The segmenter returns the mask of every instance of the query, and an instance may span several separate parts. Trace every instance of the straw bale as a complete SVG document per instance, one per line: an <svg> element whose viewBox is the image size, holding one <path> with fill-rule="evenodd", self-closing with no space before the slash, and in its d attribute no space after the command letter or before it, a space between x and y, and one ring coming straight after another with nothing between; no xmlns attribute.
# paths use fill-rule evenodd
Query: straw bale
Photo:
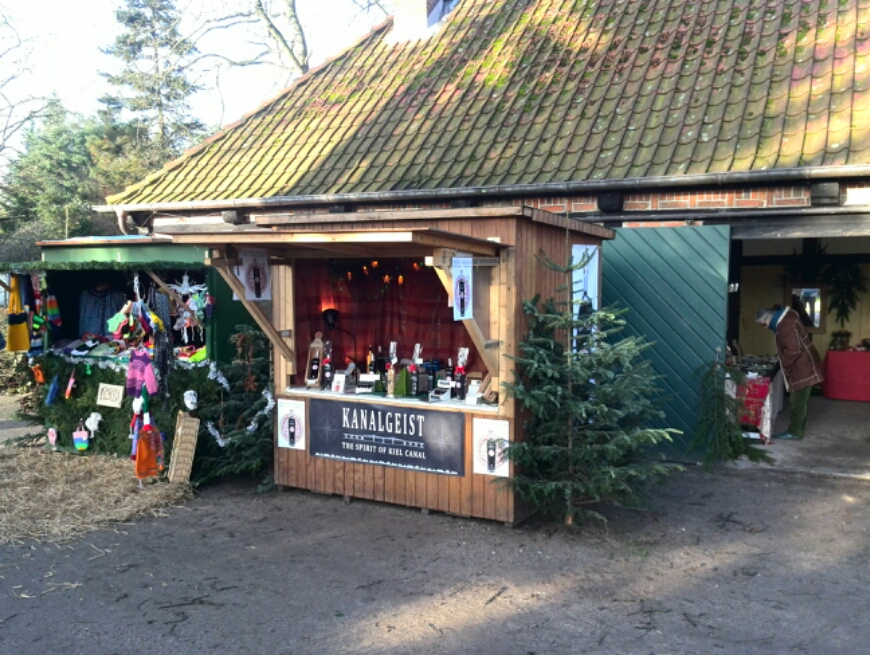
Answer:
<svg viewBox="0 0 870 655"><path fill-rule="evenodd" d="M162 508L183 502L193 496L190 485L148 481L140 488L130 461L108 456L84 456L35 448L2 448L0 452L0 544L19 543L25 540L48 542L64 542L88 532L144 515L160 516Z"/></svg>

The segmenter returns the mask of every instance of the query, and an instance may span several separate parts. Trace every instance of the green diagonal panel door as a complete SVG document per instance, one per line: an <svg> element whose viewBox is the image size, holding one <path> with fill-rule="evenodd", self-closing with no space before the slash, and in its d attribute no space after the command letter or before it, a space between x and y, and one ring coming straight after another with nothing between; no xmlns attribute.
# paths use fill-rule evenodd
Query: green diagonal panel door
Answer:
<svg viewBox="0 0 870 655"><path fill-rule="evenodd" d="M690 456L688 446L694 434L699 404L699 379L696 373L701 365L712 360L716 349L725 346L727 323L727 298L730 230L728 226L618 229L616 238L603 246L603 304L628 307L626 335L642 335L655 344L646 352L656 372L661 375L667 426L681 430L683 435L675 438L672 445L664 449L667 456L678 459L697 459L697 454Z"/></svg>

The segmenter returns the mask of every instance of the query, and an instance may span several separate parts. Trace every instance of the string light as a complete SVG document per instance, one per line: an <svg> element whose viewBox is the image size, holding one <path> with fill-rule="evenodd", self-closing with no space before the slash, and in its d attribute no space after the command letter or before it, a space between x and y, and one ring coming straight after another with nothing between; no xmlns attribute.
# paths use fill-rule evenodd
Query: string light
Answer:
<svg viewBox="0 0 870 655"><path fill-rule="evenodd" d="M399 275L398 278L398 283L399 285L403 285L404 283L404 277L403 275Z"/></svg>

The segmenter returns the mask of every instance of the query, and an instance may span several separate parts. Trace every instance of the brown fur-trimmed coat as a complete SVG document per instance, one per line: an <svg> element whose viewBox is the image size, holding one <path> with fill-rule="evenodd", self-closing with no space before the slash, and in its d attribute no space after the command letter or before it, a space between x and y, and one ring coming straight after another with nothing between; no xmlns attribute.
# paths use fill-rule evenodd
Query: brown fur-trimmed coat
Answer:
<svg viewBox="0 0 870 655"><path fill-rule="evenodd" d="M811 386L824 380L819 353L813 345L801 322L798 313L788 308L780 318L776 326L776 349L783 371L787 389L791 391L797 391Z"/></svg>

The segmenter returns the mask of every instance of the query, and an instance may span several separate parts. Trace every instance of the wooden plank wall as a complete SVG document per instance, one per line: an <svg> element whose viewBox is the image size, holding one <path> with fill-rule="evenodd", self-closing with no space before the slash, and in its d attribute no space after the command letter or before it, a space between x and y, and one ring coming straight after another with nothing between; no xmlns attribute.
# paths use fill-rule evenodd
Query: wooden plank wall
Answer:
<svg viewBox="0 0 870 655"><path fill-rule="evenodd" d="M473 417L496 418L491 414L465 413L465 477L416 472L392 467L339 461L320 457L309 457L305 451L276 447L275 470L275 484L307 489L319 493L339 495L428 509L457 515L482 518L511 523L515 521L513 494L493 476L473 474ZM306 401L306 414L309 407L308 398L296 398ZM311 417L307 414L306 419L309 425Z"/></svg>

